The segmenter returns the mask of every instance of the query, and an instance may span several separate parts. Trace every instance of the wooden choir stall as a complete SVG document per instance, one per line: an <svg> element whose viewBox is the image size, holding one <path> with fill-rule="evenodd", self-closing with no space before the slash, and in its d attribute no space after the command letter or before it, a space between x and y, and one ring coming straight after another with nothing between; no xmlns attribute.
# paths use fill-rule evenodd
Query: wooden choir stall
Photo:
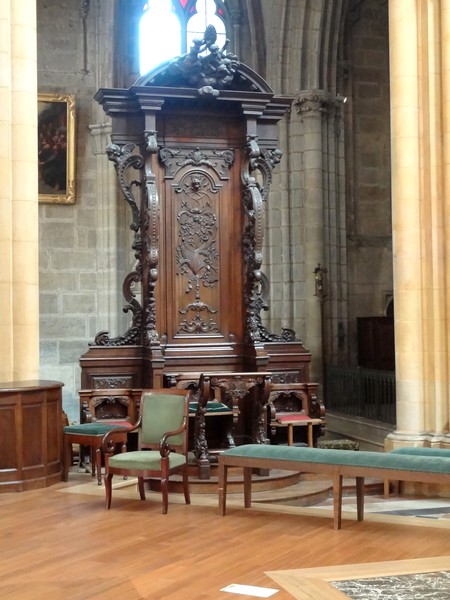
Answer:
<svg viewBox="0 0 450 600"><path fill-rule="evenodd" d="M114 165L122 194L129 206L135 266L125 278L123 289L131 327L120 337L110 337L107 331L100 332L80 360L83 390L139 389L166 386L190 387L193 391L193 450L206 478L213 453L207 436L223 426L230 434L217 443L268 442L275 428L268 425L274 414L273 397L281 407L284 392L291 407L296 396L301 410L318 420L314 430L314 440L323 433L324 410L315 393L309 394L309 352L291 328L274 335L262 324L261 311L267 307L269 284L262 270L266 210L270 210L269 193L273 170L283 155L277 147L277 124L290 107L292 98L276 95L261 77L224 48L220 49L206 36L186 54L164 64L141 78L130 89L100 89L95 97L112 120L112 137L106 153ZM224 414L212 427L208 415L211 401L222 404ZM292 395L291 386L300 386L303 391ZM205 392L205 375L210 379Z"/></svg>

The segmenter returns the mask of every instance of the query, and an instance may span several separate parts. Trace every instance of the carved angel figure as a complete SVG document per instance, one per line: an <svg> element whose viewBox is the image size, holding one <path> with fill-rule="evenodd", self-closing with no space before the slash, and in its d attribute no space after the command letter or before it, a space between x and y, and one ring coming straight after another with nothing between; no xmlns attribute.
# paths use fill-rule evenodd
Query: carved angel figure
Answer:
<svg viewBox="0 0 450 600"><path fill-rule="evenodd" d="M229 41L228 39L221 49L216 43L217 37L217 33L213 25L208 25L205 31L202 39L194 39L190 51L186 54L173 60L169 67L170 74L182 76L190 85L198 86L200 88L207 86L218 89L222 89L230 84L239 65L239 61L236 55L226 51ZM201 54L206 51L209 52L205 55Z"/></svg>

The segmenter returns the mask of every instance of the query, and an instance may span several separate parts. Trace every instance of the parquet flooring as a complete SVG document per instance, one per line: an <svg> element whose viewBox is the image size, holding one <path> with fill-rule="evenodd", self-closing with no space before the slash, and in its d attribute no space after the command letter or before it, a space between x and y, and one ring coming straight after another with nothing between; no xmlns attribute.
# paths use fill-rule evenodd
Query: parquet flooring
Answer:
<svg viewBox="0 0 450 600"><path fill-rule="evenodd" d="M43 490L0 495L0 599L5 600L115 600L161 599L168 600L226 600L252 598L219 591L231 582L279 589L275 600L286 600L294 598L265 573L273 571L448 556L450 565L450 543L447 529L412 527L402 524L345 520L343 530L334 531L329 516L299 514L297 508L278 505L266 509L255 504L250 511L243 510L241 498L231 499L226 517L218 517L214 495L194 495L192 505L186 506L179 494L171 494L168 515L162 515L158 493L151 493L147 502L140 502L137 493L127 488L114 491L112 510L105 511L102 490L91 493L65 493L70 487L87 481L85 475L77 474L66 484L59 484Z"/></svg>

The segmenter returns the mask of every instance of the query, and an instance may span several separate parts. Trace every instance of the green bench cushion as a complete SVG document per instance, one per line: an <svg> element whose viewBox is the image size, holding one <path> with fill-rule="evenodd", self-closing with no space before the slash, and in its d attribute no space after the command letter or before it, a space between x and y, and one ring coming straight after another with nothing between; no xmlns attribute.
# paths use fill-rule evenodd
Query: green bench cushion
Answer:
<svg viewBox="0 0 450 600"><path fill-rule="evenodd" d="M211 401L207 403L206 412L211 413L222 413L229 412L232 410L228 406L219 402ZM198 402L189 402L189 413L194 414L197 412Z"/></svg>
<svg viewBox="0 0 450 600"><path fill-rule="evenodd" d="M70 425L64 427L64 433L69 434L74 434L89 435L96 436L103 435L112 430L122 428L124 427L124 425L102 424L98 422L89 423Z"/></svg>
<svg viewBox="0 0 450 600"><path fill-rule="evenodd" d="M450 458L450 449L446 448L415 447L400 447L402 448L397 448L391 451L390 454L403 455L407 455L429 457L437 457Z"/></svg>
<svg viewBox="0 0 450 600"><path fill-rule="evenodd" d="M418 455L363 451L355 452L351 450L321 449L304 447L282 446L259 444L248 444L226 450L221 454L224 456L263 459L274 459L282 461L294 461L311 463L386 469L416 471L421 472L425 471L435 473L450 473L450 461L448 457Z"/></svg>

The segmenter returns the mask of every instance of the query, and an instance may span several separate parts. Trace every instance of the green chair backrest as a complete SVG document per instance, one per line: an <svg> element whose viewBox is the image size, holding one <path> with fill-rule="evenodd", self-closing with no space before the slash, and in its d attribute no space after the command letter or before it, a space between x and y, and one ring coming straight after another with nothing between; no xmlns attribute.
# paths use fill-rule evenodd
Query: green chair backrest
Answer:
<svg viewBox="0 0 450 600"><path fill-rule="evenodd" d="M187 402L186 395L178 395L147 393L143 393L141 400L141 406L142 422L140 434L140 441L141 445L150 444L158 444L163 434L180 428L187 411ZM172 446L179 446L183 444L183 432L168 439L168 443Z"/></svg>

